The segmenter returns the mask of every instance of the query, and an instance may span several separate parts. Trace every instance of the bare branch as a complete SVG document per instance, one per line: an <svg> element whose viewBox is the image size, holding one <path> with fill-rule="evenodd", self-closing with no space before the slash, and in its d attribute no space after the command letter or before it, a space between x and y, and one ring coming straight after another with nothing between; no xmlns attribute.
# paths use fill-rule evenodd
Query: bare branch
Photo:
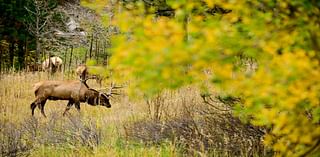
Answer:
<svg viewBox="0 0 320 157"><path fill-rule="evenodd" d="M216 106L217 103L218 105L218 101L214 100L210 95L201 95L201 99L202 98L204 103L207 104L217 110L221 111L226 112L230 111L230 109L223 109L219 107ZM216 103L214 104L210 103L207 99L207 98L211 101Z"/></svg>
<svg viewBox="0 0 320 157"><path fill-rule="evenodd" d="M35 15L36 15L36 13L32 11L25 6L24 8L29 12Z"/></svg>
<svg viewBox="0 0 320 157"><path fill-rule="evenodd" d="M43 24L39 27L39 30L42 30L42 27L43 29L46 24L48 20L49 19L46 19Z"/></svg>

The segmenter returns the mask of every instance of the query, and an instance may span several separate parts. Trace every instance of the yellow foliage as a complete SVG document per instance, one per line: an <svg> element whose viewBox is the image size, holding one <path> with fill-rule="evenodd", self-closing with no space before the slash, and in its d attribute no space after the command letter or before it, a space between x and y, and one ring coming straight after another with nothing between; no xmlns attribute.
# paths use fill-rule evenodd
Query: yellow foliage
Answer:
<svg viewBox="0 0 320 157"><path fill-rule="evenodd" d="M320 116L320 88L319 41L320 37L318 20L319 10L312 1L270 1L266 0L258 1L251 1L239 0L235 1L215 0L205 0L204 2L210 7L217 5L223 8L232 10L230 14L212 16L193 13L193 9L205 10L201 2L195 1L173 1L171 5L177 11L174 18L148 16L143 14L144 10L137 8L130 11L124 10L116 14L113 24L119 26L122 32L127 32L131 36L121 35L113 39L111 66L117 71L121 72L119 79L126 79L133 80L131 86L135 90L141 90L152 95L166 88L177 88L187 84L204 82L210 79L221 91L243 98L245 112L251 121L256 125L268 127L272 130L265 136L264 143L271 146L278 156L300 155L308 151L320 138L319 120ZM249 66L235 68L233 58L242 52L257 60L257 67L253 70L235 70L249 68ZM99 2L101 6L83 3L101 12L104 4ZM180 17L187 17L187 22Z"/></svg>

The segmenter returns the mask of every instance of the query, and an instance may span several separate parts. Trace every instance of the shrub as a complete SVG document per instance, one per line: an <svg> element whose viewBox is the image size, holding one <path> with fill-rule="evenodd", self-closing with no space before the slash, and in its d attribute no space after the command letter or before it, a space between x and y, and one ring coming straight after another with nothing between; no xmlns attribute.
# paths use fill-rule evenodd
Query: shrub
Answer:
<svg viewBox="0 0 320 157"><path fill-rule="evenodd" d="M0 120L0 156L6 156L11 157L25 155L29 154L31 152L29 152L33 147L32 145L28 143L28 142L25 138L26 132L18 127L18 125L9 122L3 121L5 120Z"/></svg>
<svg viewBox="0 0 320 157"><path fill-rule="evenodd" d="M200 99L188 98L182 96L178 98L184 101L173 101L176 102L180 102L180 104L172 104L168 106L178 105L183 106L175 112L181 113L180 116L172 117L163 117L163 119L156 119L152 116L149 116L150 119L144 119L131 123L126 124L124 127L127 140L139 141L148 145L161 145L162 142L169 141L181 149L183 154L194 155L206 154L234 156L253 156L255 155L264 156L268 155L265 147L263 146L262 139L264 132L263 128L244 123L237 117L232 116L231 107L232 107L231 102L221 98L210 98L210 102L199 102ZM160 101L163 107L167 105L157 96L155 101L149 101L148 106L153 105L157 105ZM160 108L156 108L158 113L169 111L158 111ZM225 110L219 110L222 106ZM185 90L182 94L186 95ZM195 104L198 106L195 108Z"/></svg>

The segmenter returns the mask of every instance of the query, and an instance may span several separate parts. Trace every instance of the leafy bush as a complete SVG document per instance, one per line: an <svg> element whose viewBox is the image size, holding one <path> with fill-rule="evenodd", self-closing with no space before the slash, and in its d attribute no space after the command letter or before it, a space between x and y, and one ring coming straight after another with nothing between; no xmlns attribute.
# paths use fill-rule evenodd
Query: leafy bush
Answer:
<svg viewBox="0 0 320 157"><path fill-rule="evenodd" d="M143 5L140 1L135 4L122 2L127 9L117 13L113 22L119 26L122 33L113 38L111 67L122 72L117 74L119 80L130 80L133 93L145 92L149 96L155 95L167 88L175 89L190 84L201 84L208 79L215 87L215 91L219 91L223 95L232 95L243 99L243 103L237 105L236 116L239 116L257 126L267 127L268 131L264 139L266 145L271 146L278 156L303 156L320 154L320 104L319 100L320 90L320 66L319 62L320 58L319 8L319 2L306 0L296 1L287 0L279 1L262 0L258 1L249 1L245 0L229 1L221 0L213 1L209 0L201 1L178 1L168 0L164 5L174 13L169 17L157 16L157 4ZM255 72L249 75L239 68L235 61L241 54L253 58L257 61L258 65ZM103 16L105 4L100 0L94 8ZM221 14L214 8L222 8ZM86 0L83 4L90 6ZM211 71L209 75L204 71ZM104 21L107 26L109 21ZM145 14L151 12L155 14Z"/></svg>

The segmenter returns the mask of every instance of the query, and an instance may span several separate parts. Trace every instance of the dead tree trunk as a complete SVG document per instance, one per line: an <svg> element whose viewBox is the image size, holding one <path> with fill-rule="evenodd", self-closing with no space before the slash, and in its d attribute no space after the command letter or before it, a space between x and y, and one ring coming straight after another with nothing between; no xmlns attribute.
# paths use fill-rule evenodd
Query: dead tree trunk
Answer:
<svg viewBox="0 0 320 157"><path fill-rule="evenodd" d="M88 50L87 48L85 53L84 60L84 64L85 64L87 60L87 56Z"/></svg>
<svg viewBox="0 0 320 157"><path fill-rule="evenodd" d="M26 65L29 65L29 62L27 58L29 57L28 45L27 47L28 43L28 39L26 36L25 40L25 44L24 42L25 46L24 44L25 48L24 50L25 52L24 62L25 66L25 70L28 71L29 69L28 70Z"/></svg>
<svg viewBox="0 0 320 157"><path fill-rule="evenodd" d="M65 73L66 67L65 69L66 65L67 55L68 48L67 47L64 55L64 60L63 65L64 63L63 68L63 73Z"/></svg>
<svg viewBox="0 0 320 157"><path fill-rule="evenodd" d="M77 67L78 63L78 57L75 57L75 64Z"/></svg>
<svg viewBox="0 0 320 157"><path fill-rule="evenodd" d="M99 49L99 45L98 38L96 38L96 45L95 58L98 65L98 59Z"/></svg>
<svg viewBox="0 0 320 157"><path fill-rule="evenodd" d="M90 60L92 56L92 52L93 42L93 35L92 33L90 44L89 56Z"/></svg>
<svg viewBox="0 0 320 157"><path fill-rule="evenodd" d="M48 70L48 76L49 78L52 74L53 76L54 70L53 64L51 58L51 53L52 52L48 51L48 58L49 60L48 67L49 65Z"/></svg>
<svg viewBox="0 0 320 157"><path fill-rule="evenodd" d="M71 46L71 49L69 63L69 73L71 70L71 66L72 60L73 46Z"/></svg>
<svg viewBox="0 0 320 157"><path fill-rule="evenodd" d="M106 44L107 43L103 42L103 51L102 49L103 57L103 65L106 65L108 68L108 64L107 66L108 63L108 59L107 61L108 58L108 55L106 51Z"/></svg>
<svg viewBox="0 0 320 157"><path fill-rule="evenodd" d="M23 40L19 40L18 45L18 64L19 62L18 67L19 65L18 69L20 70L24 68L24 64L25 52L24 48L25 42Z"/></svg>
<svg viewBox="0 0 320 157"><path fill-rule="evenodd" d="M41 51L40 42L38 37L34 37L36 38L36 53L35 60L35 64L38 64L39 60L40 53Z"/></svg>
<svg viewBox="0 0 320 157"><path fill-rule="evenodd" d="M12 69L13 65L14 53L14 45L15 45L14 41L11 41L9 48L9 67L11 67Z"/></svg>

